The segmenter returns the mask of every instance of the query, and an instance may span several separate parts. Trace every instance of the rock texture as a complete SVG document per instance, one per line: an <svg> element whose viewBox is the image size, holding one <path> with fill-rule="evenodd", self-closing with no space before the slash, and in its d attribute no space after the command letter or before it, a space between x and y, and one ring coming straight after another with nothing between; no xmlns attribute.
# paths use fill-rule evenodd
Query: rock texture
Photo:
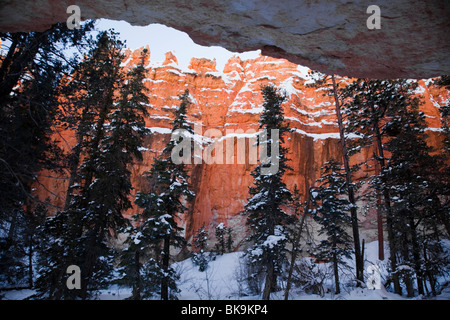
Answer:
<svg viewBox="0 0 450 320"><path fill-rule="evenodd" d="M333 0L290 0L282 1L260 0L191 0L187 1L173 0L107 0L95 1L79 0L75 2L50 0L7 0L0 7L0 31L17 31L44 30L54 23L66 21L69 15L66 11L68 5L75 4L80 7L82 19L107 18L117 20L125 20L134 25L147 25L151 23L160 23L188 33L195 42L206 46L219 45L235 52L262 49L262 54L284 59L325 72L347 76L381 78L426 78L450 73L449 48L450 5L447 0L424 1L420 0L337 1ZM381 29L368 30L366 23L371 14L366 12L369 5L377 4L381 11Z"/></svg>
<svg viewBox="0 0 450 320"><path fill-rule="evenodd" d="M145 124L152 131L146 138L143 150L144 160L131 166L134 192L147 189L147 181L141 174L150 169L154 157L158 155L170 138L170 123L179 104L178 95L189 89L192 103L188 111L188 118L198 129L196 140L205 148L212 145L214 139L206 133L215 128L222 137L216 141L228 141L241 129L242 137L252 129L258 132L258 123L263 101L260 91L262 85L272 83L286 91L289 100L283 104L286 118L293 131L286 139L292 170L285 175L285 182L291 190L296 183L304 200L308 189L319 175L321 165L331 158L341 159L340 145L333 100L323 95L323 91L307 87L307 69L285 60L262 56L255 59L243 61L237 56L230 59L222 72L216 70L215 61L193 58L187 70L178 68L176 57L170 51L163 62L147 62L148 75L145 82L150 91L149 117ZM203 223L211 230L221 222L234 228L239 241L245 236L245 218L240 214L249 196L248 188L252 183L251 171L255 167L247 161L239 165L236 157L232 164L203 163L188 166L192 185L198 197L182 219L188 239ZM427 116L431 144L439 145L438 129L440 125L439 107L445 103L449 93L438 89L429 81L419 80L420 86L417 93L424 96L425 104L421 107ZM47 187L38 186L36 192L42 200L48 198L57 206L63 207L66 188L66 180L45 178L51 174L42 174L41 182ZM374 239L376 226L374 206L368 205L361 210L361 221L367 239ZM61 146L68 150L74 145L73 132L61 131ZM124 67L133 67L138 61L139 51L127 51L127 57L123 63ZM351 161L361 161L372 157L372 150L364 150ZM128 216L134 214L138 208L126 212Z"/></svg>

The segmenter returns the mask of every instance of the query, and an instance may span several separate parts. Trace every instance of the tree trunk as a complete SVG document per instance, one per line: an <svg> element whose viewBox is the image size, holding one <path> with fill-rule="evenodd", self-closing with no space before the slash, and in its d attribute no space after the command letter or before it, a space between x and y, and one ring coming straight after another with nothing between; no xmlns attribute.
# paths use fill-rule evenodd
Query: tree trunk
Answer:
<svg viewBox="0 0 450 320"><path fill-rule="evenodd" d="M98 249L99 245L97 236L98 232L99 234L97 226L94 226L88 235L87 234L88 239L87 239L85 260L83 265L81 268L81 274L82 284L80 294L82 300L87 300L88 296L89 285L92 280L92 275L94 270L94 266L98 258Z"/></svg>
<svg viewBox="0 0 450 320"><path fill-rule="evenodd" d="M266 276L264 289L263 293L262 300L270 300L270 294L274 286L274 282L277 282L273 280L275 280L274 267L273 260L269 261L267 268L267 272Z"/></svg>
<svg viewBox="0 0 450 320"><path fill-rule="evenodd" d="M430 261L428 259L427 247L428 243L426 241L423 246L423 253L425 269L424 284L424 286L428 294L429 292L427 288L425 279L428 277L428 280L430 284L431 291L434 297L435 295L436 297L435 282L436 284L435 278L432 272L429 268Z"/></svg>
<svg viewBox="0 0 450 320"><path fill-rule="evenodd" d="M74 184L76 180L79 163L80 159L81 151L81 139L77 139L77 145L73 148L73 152L71 156L70 155L69 166L69 180L66 195L64 207L64 211L67 211L69 207L72 197L72 191L71 189Z"/></svg>
<svg viewBox="0 0 450 320"><path fill-rule="evenodd" d="M135 271L134 269L135 277L135 278L133 286L133 300L141 300L141 286L140 267L140 256L139 249L135 251L134 259L134 263Z"/></svg>
<svg viewBox="0 0 450 320"><path fill-rule="evenodd" d="M407 293L407 297L412 297L414 296L414 292L413 281L410 275L411 275L410 271L406 270L403 276L403 280L405 284ZM405 234L401 242L401 253L403 257L403 262L406 263L410 261L409 259L408 240Z"/></svg>
<svg viewBox="0 0 450 320"><path fill-rule="evenodd" d="M69 180L66 195L64 207L64 211L68 210L72 197L72 192L71 188L74 184L76 182L81 155L83 139L87 134L89 125L88 120L88 116L89 110L93 107L90 105L86 105L83 109L80 121L78 122L78 126L76 134L76 144L73 148L69 160Z"/></svg>
<svg viewBox="0 0 450 320"><path fill-rule="evenodd" d="M340 286L338 270L338 264L337 257L336 253L333 253L333 267L334 271L335 285L335 290L336 288L335 294L340 294Z"/></svg>
<svg viewBox="0 0 450 320"><path fill-rule="evenodd" d="M347 149L345 138L341 112L340 111L340 104L339 99L337 93L337 88L334 75L332 75L333 92L335 101L337 119L338 123L340 138L341 145L343 157L343 162L346 174L346 180L348 187L348 195L351 206L350 210L354 244L355 255L356 275L357 280L361 282L359 284L364 282L364 261L361 252L359 230L357 214L357 209L352 180Z"/></svg>
<svg viewBox="0 0 450 320"><path fill-rule="evenodd" d="M445 228L447 235L447 237L450 237L450 225L449 216L441 204L441 203L438 197L435 192L433 192L432 197L432 202L433 210L437 213L437 217L438 219Z"/></svg>
<svg viewBox="0 0 450 320"><path fill-rule="evenodd" d="M29 285L30 289L33 289L34 284L33 281L33 251L34 253L33 246L33 236L31 233L29 236L29 242L28 261L28 265L29 281Z"/></svg>
<svg viewBox="0 0 450 320"><path fill-rule="evenodd" d="M109 111L112 105L112 100L105 99L96 124L95 131L93 138L90 144L90 148L89 153L92 158L87 162L88 166L85 182L85 188L89 188L89 187L92 182L94 178L94 173L95 169L92 164L92 159L96 159L98 154L100 153L100 144L105 134L104 124L105 124ZM112 97L112 91L105 96Z"/></svg>
<svg viewBox="0 0 450 320"><path fill-rule="evenodd" d="M423 276L423 272L421 269L421 263L420 250L418 242L416 230L414 220L412 216L410 215L412 214L410 211L409 222L409 229L411 237L412 246L412 250L414 262L414 265L416 276L418 292L420 294L424 294L423 281L424 277Z"/></svg>
<svg viewBox="0 0 450 320"><path fill-rule="evenodd" d="M381 194L377 191L377 224L378 252L378 256L379 260L384 260L384 241L383 220L382 209L381 207L382 203ZM381 172L380 164L379 162L375 160L375 171L376 176L379 176ZM376 149L376 139L373 144L374 148L375 149ZM374 151L374 159L378 158L375 155L375 150Z"/></svg>
<svg viewBox="0 0 450 320"><path fill-rule="evenodd" d="M390 196L389 191L386 185L387 181L385 181L386 179L382 176L383 187L382 190L385 208L386 208L386 217L388 236L390 252L390 261L392 270L392 274L394 287L394 292L401 295L402 291L399 280L397 269L397 250L396 246L395 235L392 227L393 225L393 218L390 200ZM378 156L377 158L382 172L386 171L384 152L382 144L382 140L381 133L379 129L379 123L377 119L373 123L373 130L375 134L376 141L376 145L378 150ZM370 106L372 114L376 114L373 106Z"/></svg>
<svg viewBox="0 0 450 320"><path fill-rule="evenodd" d="M294 238L292 251L291 258L288 275L286 285L284 297L284 300L288 300L290 288L291 288L293 270L294 270L295 261L297 257L297 252L299 245L301 237L303 227L304 223L307 213L307 209L309 208L310 200L310 192L308 192L308 198L306 206L306 210L305 210L301 219L299 229Z"/></svg>
<svg viewBox="0 0 450 320"><path fill-rule="evenodd" d="M169 235L165 237L163 245L162 266L165 274L162 280L161 281L161 299L163 300L167 300L169 299L168 280L166 276L167 273L169 268L170 248L170 235Z"/></svg>
<svg viewBox="0 0 450 320"><path fill-rule="evenodd" d="M85 138L88 132L89 123L87 119L88 117L89 109L91 108L91 104L86 106L84 106L80 122L78 124L78 128L76 134L77 144L73 147L72 152L69 159L69 180L65 200L64 211L68 210L72 197L72 192L71 188L74 184L76 182L81 155L83 139Z"/></svg>
<svg viewBox="0 0 450 320"><path fill-rule="evenodd" d="M295 264L295 261L297 257L297 252L299 248L299 244L302 232L304 222L306 215L306 213L304 213L301 220L299 229L297 233L295 235L293 246L292 248L291 259L288 273L286 285L284 297L284 300L288 300L289 293L291 286L292 280L292 276Z"/></svg>

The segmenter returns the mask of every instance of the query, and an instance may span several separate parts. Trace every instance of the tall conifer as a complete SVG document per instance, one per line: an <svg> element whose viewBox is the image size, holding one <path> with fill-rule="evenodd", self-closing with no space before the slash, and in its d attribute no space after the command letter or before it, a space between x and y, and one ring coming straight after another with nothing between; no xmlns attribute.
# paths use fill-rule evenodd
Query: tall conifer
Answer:
<svg viewBox="0 0 450 320"><path fill-rule="evenodd" d="M282 105L286 98L278 89L270 85L262 88L262 94L264 98L263 107L263 112L260 119L260 128L267 131L267 141L259 141L260 147L265 147L269 150L275 142L279 144L279 154L269 154L270 161L278 161L278 171L268 174L262 174L262 170L269 164L261 162L256 167L251 174L254 178L254 186L249 187L250 198L245 206L244 213L247 217L247 223L251 232L249 239L253 244L247 253L250 263L257 263L262 266L265 277L265 282L262 299L268 300L271 294L277 287L277 278L281 273L281 267L285 257L285 244L287 240L286 224L290 223L291 218L284 208L291 202L291 193L282 180L284 173L290 169L287 165L287 149L283 146L285 133L289 130L284 121ZM272 136L277 130L279 139L276 142L276 135Z"/></svg>

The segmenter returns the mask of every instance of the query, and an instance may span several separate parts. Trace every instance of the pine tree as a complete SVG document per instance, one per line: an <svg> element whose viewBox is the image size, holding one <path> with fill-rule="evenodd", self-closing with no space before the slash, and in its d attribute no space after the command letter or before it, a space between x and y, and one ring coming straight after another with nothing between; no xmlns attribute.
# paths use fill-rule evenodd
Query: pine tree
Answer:
<svg viewBox="0 0 450 320"><path fill-rule="evenodd" d="M223 222L216 226L215 231L215 235L217 242L215 246L216 248L216 252L221 255L222 255L225 253L226 243L225 234L226 236L226 228Z"/></svg>
<svg viewBox="0 0 450 320"><path fill-rule="evenodd" d="M124 244L125 248L121 251L118 271L121 277L116 281L120 284L132 287L132 296L129 298L135 300L148 299L154 297L161 289L161 280L165 277L163 269L161 268L159 260L161 255L159 243L159 239L154 231L160 226L161 222L153 219L148 219L143 221L143 214L134 215L136 225L128 227L125 231L128 236ZM173 292L177 292L176 284L177 276L173 270L169 269L170 276L168 285ZM165 224L166 220L160 220Z"/></svg>
<svg viewBox="0 0 450 320"><path fill-rule="evenodd" d="M233 237L233 229L231 227L227 227L226 230L227 237L226 240L226 247L228 252L232 252L234 240Z"/></svg>
<svg viewBox="0 0 450 320"><path fill-rule="evenodd" d="M147 113L145 106L148 102L143 80L145 76L144 60L147 52L144 50L139 64L127 74L127 81L121 86L119 100L113 105L109 112L106 120L108 124L98 150L93 149L93 156L89 160L94 161L95 178L86 191L83 190L82 195L86 192L89 199L88 207L83 208L85 212L83 219L86 227L93 235L86 234L92 239L88 247L89 252L103 244L108 237L109 232L117 233L127 223L122 213L133 206L129 198L132 189L131 180L131 173L128 167L134 159L142 160L142 155L140 150L145 132L145 126L144 117ZM91 258L99 260L100 256ZM89 170L86 175L89 179ZM90 165L88 161L86 168Z"/></svg>
<svg viewBox="0 0 450 320"><path fill-rule="evenodd" d="M360 150L364 147L374 146L374 157L378 165L379 171L383 172L387 170L386 163L385 149L383 145L383 137L385 133L395 135L396 125L385 126L385 119L387 111L401 103L407 103L404 98L398 91L398 89L404 81L402 80L376 80L358 79L347 85L342 94L346 102L343 109L347 119L347 131L355 134L358 138L354 140L353 149ZM394 289L395 293L401 293L401 289L397 272L397 253L396 249L393 225L393 216L389 191L387 185L387 181L382 181L376 177L373 181L374 188L379 192L378 196L383 196L383 202L386 213L386 218L389 244L390 248L390 262L392 270ZM379 235L382 231L382 226L379 222ZM380 223L381 219L381 212L378 216ZM379 238L380 243L383 239Z"/></svg>
<svg viewBox="0 0 450 320"><path fill-rule="evenodd" d="M278 154L270 154L271 160L278 159L278 171L270 174L262 174L262 170L267 167L267 163L260 162L251 174L254 178L255 187L249 187L250 198L245 206L244 213L247 217L247 224L250 228L251 234L248 239L254 243L247 253L250 263L258 263L264 268L265 278L265 285L262 298L268 301L271 292L275 290L277 285L277 277L281 272L281 266L285 256L286 230L286 225L290 223L290 218L283 208L288 205L291 199L291 194L282 180L284 173L290 169L287 165L287 149L282 146L284 139L283 135L289 130L284 121L283 112L281 104L287 99L273 86L266 86L261 89L264 98L263 107L263 112L260 119L260 128L267 130L267 140L259 143L266 143L267 150L274 143L280 143ZM271 135L277 130L279 139L275 141L276 137Z"/></svg>
<svg viewBox="0 0 450 320"><path fill-rule="evenodd" d="M34 280L35 272L34 268L36 255L35 252L41 245L40 238L38 234L38 230L43 223L48 212L43 204L38 204L34 210L28 209L17 210L14 216L14 220L9 224L4 221L2 227L7 227L3 236L0 240L0 268L2 271L0 275L0 282L4 288L27 288L32 289L34 286Z"/></svg>
<svg viewBox="0 0 450 320"><path fill-rule="evenodd" d="M184 163L176 164L172 161L172 152L179 142L180 132L182 128L181 135L194 134L186 120L186 114L189 103L189 93L187 89L180 97L180 106L177 110L172 125L172 138L163 151L161 156L155 159L151 169L147 174L151 187L149 192L139 192L136 198L136 204L144 209L142 213L143 226L140 231L149 244L153 245L156 264L161 271L159 280L161 299L166 300L176 298L175 272L170 266L170 246L180 247L187 243L181 233L182 229L177 222L178 216L187 210L183 202L192 200L195 195L188 187L188 177ZM168 294L170 289L173 294Z"/></svg>
<svg viewBox="0 0 450 320"><path fill-rule="evenodd" d="M226 251L231 252L233 244L233 236L232 234L233 232L231 227L226 227L224 223L222 222L217 225L215 229L215 235L216 239L215 250L218 254L223 255Z"/></svg>
<svg viewBox="0 0 450 320"><path fill-rule="evenodd" d="M424 292L422 264L424 248L421 248L421 234L437 235L437 222L442 220L439 215L442 205L439 199L440 171L443 166L441 157L432 155L433 150L427 145L426 141L424 113L419 110L421 100L415 96L416 82L409 80L372 80L358 79L346 87L344 94L347 98L346 112L350 130L358 134L362 138L355 140L359 148L373 146L375 150L375 159L379 166L379 173L372 180L372 186L383 196L387 225L394 292L401 294L400 279L404 281L408 296L414 295L413 278L414 273L417 280L417 288L420 293Z"/></svg>
<svg viewBox="0 0 450 320"><path fill-rule="evenodd" d="M287 277L286 284L284 299L288 301L289 293L292 283L292 278L296 259L298 254L301 250L300 241L302 236L303 228L306 216L306 210L304 210L303 204L301 201L300 191L295 183L292 193L292 198L291 205L293 217L295 218L295 222L288 228L289 234L289 242L292 246L290 254L290 260L288 273Z"/></svg>
<svg viewBox="0 0 450 320"><path fill-rule="evenodd" d="M439 193L443 195L450 195L450 167L448 164L450 161L450 98L447 99L447 104L440 107L441 119L441 134L443 137L443 142L444 146L442 151L442 155L444 160L442 164L444 168L441 170L442 176ZM439 218L446 229L447 237L450 237L450 219L447 214L450 210L450 197L444 197L444 203L438 212ZM448 75L444 75L435 81L435 84L442 88L445 88L446 90L450 90L450 78Z"/></svg>
<svg viewBox="0 0 450 320"><path fill-rule="evenodd" d="M148 102L143 84L145 73L144 65L145 51L138 66L128 73L129 80L125 81L125 75L120 66L123 56L121 52L122 44L113 32L101 32L98 37L96 45L85 60L81 69L85 85L79 90L85 90L85 96L76 103L82 107L82 122L77 134L80 139L74 151L79 159L83 159L79 164L73 163L74 185L69 186L71 199L66 210L57 214L48 225L49 235L58 240L55 244L46 250L46 255L55 260L52 265L43 267L43 278L39 283L43 286L40 290L42 294L48 294L51 298L62 299L78 297L84 299L96 294L98 289L108 284L112 273L114 251L108 243L111 237L116 235L128 222L122 215L124 211L132 207L129 197L132 188L130 178L131 174L128 168L134 158L143 159L139 149L142 143L145 130L144 117L146 113L144 105ZM68 265L78 265L81 270L81 289L68 292L64 286L56 287L54 282L64 283L64 275L60 270L66 270ZM52 288L56 288L57 292L51 292Z"/></svg>
<svg viewBox="0 0 450 320"><path fill-rule="evenodd" d="M47 217L39 232L39 236L41 245L38 257L38 277L35 284L37 293L35 297L53 300L59 300L63 299L68 300L80 299L80 290L69 290L66 284L67 275L66 272L68 266L74 264L76 265L82 261L79 255L80 250L74 250L80 247L81 228L79 228L79 222L72 216L64 212L59 212L54 216Z"/></svg>
<svg viewBox="0 0 450 320"><path fill-rule="evenodd" d="M60 152L50 137L60 116L58 101L60 90L59 82L65 73L70 72L73 61L61 55L60 50L61 46L70 47L82 47L88 31L93 27L93 22L83 24L81 28L74 31L68 29L65 23L59 23L42 32L16 33L0 33L2 40L6 43L10 42L7 54L1 59L0 74L0 158L1 192L3 196L0 202L0 210L18 207L17 202L25 201L32 202L36 201L30 191L30 185L38 179L37 173L43 168L53 170L62 166Z"/></svg>
<svg viewBox="0 0 450 320"><path fill-rule="evenodd" d="M108 149L107 140L110 139L107 125L109 116L114 110L114 93L124 81L124 75L120 67L124 55L120 52L123 45L116 37L114 33L103 32L98 35L97 45L91 52L91 56L86 60L87 66L84 70L87 87L87 96L92 97L96 107L92 109L94 123L84 142L84 157L78 169L77 176L78 189L66 211L70 215L77 217L74 228L81 228L77 255L81 261L77 261L81 271L81 284L80 297L85 300L108 283L112 270L112 253L110 248L106 243L111 230L115 231L124 226L126 221L116 206L116 199L121 200L120 194L114 194L120 190L115 189L115 178L120 181L122 177L116 173L111 174L107 156L116 156L113 149Z"/></svg>
<svg viewBox="0 0 450 320"><path fill-rule="evenodd" d="M404 270L413 270L416 280L417 289L419 294L424 294L424 283L423 260L428 258L421 255L424 251L425 239L432 236L435 240L439 239L441 233L438 226L439 222L440 200L435 190L439 190L440 181L439 177L442 159L438 156L432 155L434 148L428 146L426 141L427 137L425 130L426 126L424 113L418 110L421 102L418 98L412 98L409 105L397 105L395 110L390 110L388 126L395 125L401 128L396 136L386 143L386 150L392 154L387 163L388 171L383 172L384 181L389 181L389 186L394 217L394 226L398 236L398 249L402 257L402 266ZM412 280L405 276L405 282L409 296L415 295L412 288ZM406 86L404 96L408 95L408 88Z"/></svg>
<svg viewBox="0 0 450 320"><path fill-rule="evenodd" d="M203 272L204 271L208 268L209 258L208 254L206 251L208 236L204 225L200 228L199 228L194 236L193 241L194 246L196 250L193 255L192 259L193 263L199 267L199 271Z"/></svg>
<svg viewBox="0 0 450 320"><path fill-rule="evenodd" d="M317 181L321 184L313 190L314 200L318 205L313 214L314 219L320 224L319 235L325 234L325 239L321 241L316 249L315 256L321 260L330 260L333 264L336 294L340 294L339 271L339 264L344 264L343 257L350 258L352 243L352 238L346 231L351 225L351 216L348 214L351 204L345 196L347 191L346 175L340 164L331 158L322 168L321 178Z"/></svg>
<svg viewBox="0 0 450 320"><path fill-rule="evenodd" d="M328 76L315 71L310 75L316 82L307 86L325 88L325 95L333 96L335 103L335 107L340 139L340 144L342 152L342 159L346 174L348 198L352 205L350 211L352 222L353 239L355 255L356 278L359 282L358 285L364 281L364 264L361 247L357 212L356 193L353 181L352 173L355 169L350 166L350 159L351 151L348 146L349 142L345 135L345 128L341 108L342 110L342 105L343 95L334 75Z"/></svg>
<svg viewBox="0 0 450 320"><path fill-rule="evenodd" d="M40 226L35 223L42 220L36 216L36 210L44 205L51 206L46 199L40 199L33 194L32 188L40 184L40 174L44 169L60 173L65 166L65 159L61 149L57 145L57 140L52 137L61 115L58 98L61 90L59 83L65 73L70 72L72 61L61 55L60 48L64 46L73 48L82 43L88 32L92 27L92 23L87 23L73 33L64 23L54 25L42 32L0 33L4 45L9 43L9 47L5 56L0 57L0 220L3 221L1 234L8 235L2 240L0 259L8 265L6 269L16 274L14 282L32 285L35 238L33 230ZM9 277L9 272L5 272L5 276Z"/></svg>

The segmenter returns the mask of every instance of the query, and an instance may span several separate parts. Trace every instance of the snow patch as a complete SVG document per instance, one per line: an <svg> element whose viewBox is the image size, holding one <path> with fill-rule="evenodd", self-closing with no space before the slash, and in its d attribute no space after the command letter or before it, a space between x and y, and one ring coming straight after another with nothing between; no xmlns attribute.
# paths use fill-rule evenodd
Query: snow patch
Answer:
<svg viewBox="0 0 450 320"><path fill-rule="evenodd" d="M147 129L152 133L169 134L170 134L172 130L168 128L158 127L146 127L146 129Z"/></svg>

